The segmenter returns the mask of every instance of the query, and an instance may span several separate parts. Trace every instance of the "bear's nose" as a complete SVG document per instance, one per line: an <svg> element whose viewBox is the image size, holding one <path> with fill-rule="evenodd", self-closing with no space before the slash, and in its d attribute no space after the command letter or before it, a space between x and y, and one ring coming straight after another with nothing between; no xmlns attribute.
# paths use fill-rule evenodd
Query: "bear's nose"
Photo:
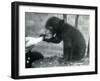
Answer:
<svg viewBox="0 0 100 81"><path fill-rule="evenodd" d="M50 30L45 29L45 33L44 31L45 34L50 34Z"/></svg>

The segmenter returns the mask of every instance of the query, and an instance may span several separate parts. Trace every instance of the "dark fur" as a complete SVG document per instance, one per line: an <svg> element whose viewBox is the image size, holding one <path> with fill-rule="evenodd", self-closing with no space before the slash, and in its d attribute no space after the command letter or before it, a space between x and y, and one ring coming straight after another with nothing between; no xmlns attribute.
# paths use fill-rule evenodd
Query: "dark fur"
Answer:
<svg viewBox="0 0 100 81"><path fill-rule="evenodd" d="M43 59L45 57L39 52L32 52L30 51L26 53L26 64L26 68L30 68L33 67L32 65L32 61L33 62L37 60ZM28 64L27 62L28 60L29 62Z"/></svg>
<svg viewBox="0 0 100 81"><path fill-rule="evenodd" d="M68 24L69 23L64 23L64 21L56 17L52 17L50 18L49 18L46 24L46 27L45 25L46 30L50 30L50 34L52 34L52 37L48 39L44 38L44 41L55 43L61 43L59 42L63 41L63 47L64 45L63 49L64 53L63 55L63 59L67 61L70 60L81 60L85 55L85 51L86 47L85 40L81 32L74 27ZM51 27L53 28L50 28Z"/></svg>

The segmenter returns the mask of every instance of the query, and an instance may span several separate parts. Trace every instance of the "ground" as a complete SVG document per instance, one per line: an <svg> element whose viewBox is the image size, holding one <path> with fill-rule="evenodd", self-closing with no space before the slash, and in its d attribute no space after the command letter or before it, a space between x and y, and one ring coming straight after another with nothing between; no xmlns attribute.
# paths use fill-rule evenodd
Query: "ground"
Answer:
<svg viewBox="0 0 100 81"><path fill-rule="evenodd" d="M89 58L88 57L84 57L81 61L71 62L67 62L65 63L62 59L62 61L60 64L59 61L61 58L63 54L63 50L62 43L58 44L58 45L50 43L49 44L45 42L40 42L39 44L32 49L32 51L36 51L41 52L44 57L44 59L40 60L38 60L32 63L32 66L37 68L42 67L49 67L64 66L73 66L88 65L89 63ZM60 45L62 47L57 47Z"/></svg>

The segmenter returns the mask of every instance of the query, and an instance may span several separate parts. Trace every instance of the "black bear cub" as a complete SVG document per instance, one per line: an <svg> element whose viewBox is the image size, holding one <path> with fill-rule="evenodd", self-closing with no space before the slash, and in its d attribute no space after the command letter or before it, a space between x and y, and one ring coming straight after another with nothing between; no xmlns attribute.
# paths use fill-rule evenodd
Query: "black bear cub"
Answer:
<svg viewBox="0 0 100 81"><path fill-rule="evenodd" d="M84 38L82 34L79 30L72 26L67 23L63 22L65 21L60 19L61 18L54 17L52 17L48 19L46 23L45 30L45 34L44 41L48 42L57 43L61 43L59 42L63 41L63 59L66 61L74 61L81 60L85 55L86 43Z"/></svg>

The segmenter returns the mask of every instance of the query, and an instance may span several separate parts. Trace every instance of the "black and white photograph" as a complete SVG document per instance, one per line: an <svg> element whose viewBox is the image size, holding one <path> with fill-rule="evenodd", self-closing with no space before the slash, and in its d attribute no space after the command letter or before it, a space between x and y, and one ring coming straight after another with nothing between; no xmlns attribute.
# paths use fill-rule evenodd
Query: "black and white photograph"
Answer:
<svg viewBox="0 0 100 81"><path fill-rule="evenodd" d="M71 14L61 14L43 13L25 12L25 54L26 68L40 68L44 67L67 66L77 66L88 65L89 63L89 41L89 15L85 15L75 14L77 15Z"/></svg>
<svg viewBox="0 0 100 81"><path fill-rule="evenodd" d="M80 75L93 74L97 74L97 7L95 6L67 5L55 4L41 3L21 2L13 2L12 5L12 58L11 62L12 66L11 73L12 78L16 79L33 78L49 77L62 76Z"/></svg>

